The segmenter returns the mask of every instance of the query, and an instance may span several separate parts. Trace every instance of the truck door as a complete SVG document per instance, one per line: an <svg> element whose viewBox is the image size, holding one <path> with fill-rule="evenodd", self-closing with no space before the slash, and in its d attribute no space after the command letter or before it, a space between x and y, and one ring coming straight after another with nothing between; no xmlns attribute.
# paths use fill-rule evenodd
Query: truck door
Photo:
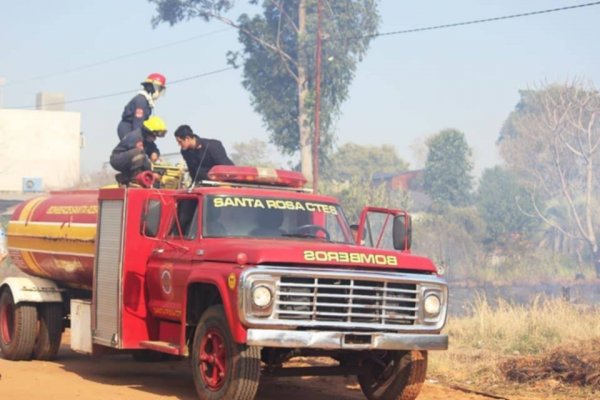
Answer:
<svg viewBox="0 0 600 400"><path fill-rule="evenodd" d="M149 298L149 311L157 318L179 321L183 314L183 306L185 298L185 286L191 267L193 240L197 239L198 229L199 198L195 196L188 197L177 197L171 205L171 210L164 218L168 218L167 229L163 236L162 240L157 241L149 261L147 275Z"/></svg>
<svg viewBox="0 0 600 400"><path fill-rule="evenodd" d="M406 212L401 210L372 207L365 207L361 213L357 236L357 243L369 247L392 250L409 251L411 246L412 238L412 225L410 216Z"/></svg>

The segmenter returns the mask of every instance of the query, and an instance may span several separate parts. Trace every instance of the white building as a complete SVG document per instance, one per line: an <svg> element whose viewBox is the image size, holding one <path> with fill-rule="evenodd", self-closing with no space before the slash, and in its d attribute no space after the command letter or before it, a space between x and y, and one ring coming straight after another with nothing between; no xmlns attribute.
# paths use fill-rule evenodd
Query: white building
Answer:
<svg viewBox="0 0 600 400"><path fill-rule="evenodd" d="M80 113L59 111L31 110L0 109L0 191L21 192L71 188L79 184L80 176L81 118ZM38 108L57 109L55 102L46 107L40 103L40 95L38 95Z"/></svg>

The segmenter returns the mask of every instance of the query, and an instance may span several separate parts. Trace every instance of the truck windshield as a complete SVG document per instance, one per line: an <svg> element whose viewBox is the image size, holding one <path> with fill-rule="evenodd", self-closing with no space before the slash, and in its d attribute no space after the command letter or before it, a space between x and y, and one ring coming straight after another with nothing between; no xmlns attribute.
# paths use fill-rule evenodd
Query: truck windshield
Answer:
<svg viewBox="0 0 600 400"><path fill-rule="evenodd" d="M203 215L203 237L238 237L292 239L327 241L342 243L352 243L353 241L349 226L340 205L325 203L302 199L291 199L264 197L240 196L208 196L204 202Z"/></svg>

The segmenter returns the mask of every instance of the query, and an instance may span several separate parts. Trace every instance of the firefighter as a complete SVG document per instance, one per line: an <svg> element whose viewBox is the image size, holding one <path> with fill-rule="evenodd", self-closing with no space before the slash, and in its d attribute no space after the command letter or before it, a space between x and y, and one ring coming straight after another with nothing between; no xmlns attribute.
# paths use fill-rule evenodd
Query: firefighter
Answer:
<svg viewBox="0 0 600 400"><path fill-rule="evenodd" d="M162 119L156 116L152 116L144 121L141 127L128 133L113 150L110 159L111 166L121 173L117 175L117 181L122 184L127 184L134 180L137 175L145 171L151 171L151 155L155 152L159 154L158 148L154 142L159 137L164 137L168 128ZM160 177L154 175L155 179Z"/></svg>
<svg viewBox="0 0 600 400"><path fill-rule="evenodd" d="M123 111L120 123L118 124L117 131L120 141L130 132L141 127L143 122L149 118L152 113L155 101L163 94L166 89L166 79L164 75L157 73L150 73L147 77L141 84L143 88L135 97L133 97L125 107Z"/></svg>
<svg viewBox="0 0 600 400"><path fill-rule="evenodd" d="M192 181L192 186L196 182L208 179L208 172L214 165L234 165L228 156L220 140L201 138L194 133L189 125L181 125L175 130L174 134L177 142L181 149L181 153L187 165L189 174Z"/></svg>

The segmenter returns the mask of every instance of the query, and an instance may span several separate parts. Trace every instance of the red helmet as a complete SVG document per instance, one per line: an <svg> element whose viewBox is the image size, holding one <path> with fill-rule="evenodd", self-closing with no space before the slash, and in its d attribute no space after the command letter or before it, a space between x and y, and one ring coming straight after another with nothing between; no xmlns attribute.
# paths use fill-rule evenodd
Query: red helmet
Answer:
<svg viewBox="0 0 600 400"><path fill-rule="evenodd" d="M165 89L166 87L166 79L164 75L157 73L152 73L147 76L147 78L141 83L143 84L148 83L152 84L156 87L158 88Z"/></svg>

